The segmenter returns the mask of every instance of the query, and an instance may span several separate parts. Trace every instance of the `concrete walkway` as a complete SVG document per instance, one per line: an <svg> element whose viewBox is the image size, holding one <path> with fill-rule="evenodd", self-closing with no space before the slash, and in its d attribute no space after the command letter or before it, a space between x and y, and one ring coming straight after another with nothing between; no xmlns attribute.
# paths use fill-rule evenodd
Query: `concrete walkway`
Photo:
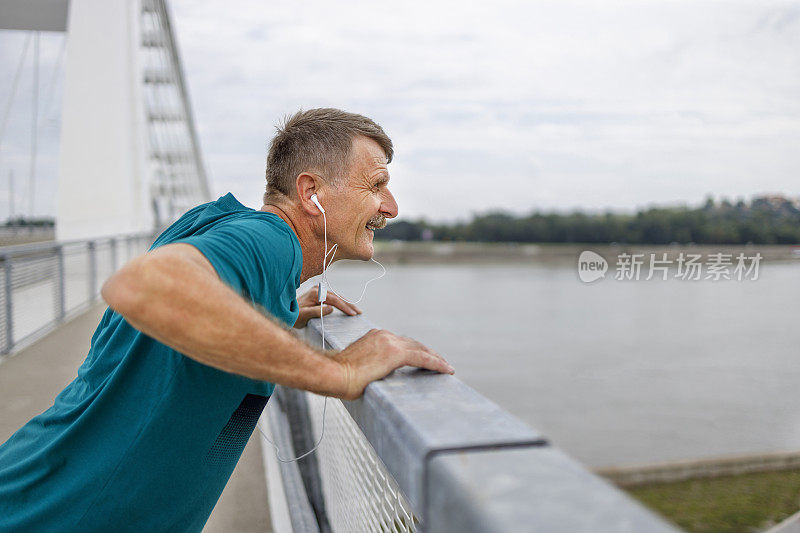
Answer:
<svg viewBox="0 0 800 533"><path fill-rule="evenodd" d="M88 351L90 338L106 306L97 305L49 334L15 355L4 360L0 365L0 443L5 442L14 432L31 418L51 406L55 397L75 376ZM272 532L260 444L256 433L251 438L235 470L203 531L210 533L229 533Z"/></svg>
<svg viewBox="0 0 800 533"><path fill-rule="evenodd" d="M798 512L783 521L772 528L766 531L765 533L800 533L800 512Z"/></svg>

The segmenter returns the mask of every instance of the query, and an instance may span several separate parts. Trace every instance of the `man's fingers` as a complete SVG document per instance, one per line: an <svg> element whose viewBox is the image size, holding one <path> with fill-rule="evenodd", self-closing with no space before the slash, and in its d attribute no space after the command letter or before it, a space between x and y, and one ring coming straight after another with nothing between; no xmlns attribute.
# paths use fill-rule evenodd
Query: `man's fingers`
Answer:
<svg viewBox="0 0 800 533"><path fill-rule="evenodd" d="M301 308L301 313L305 314L309 319L311 318L320 317L320 308L319 304L310 306ZM333 307L328 305L322 305L322 312L323 316L329 314L333 311Z"/></svg>
<svg viewBox="0 0 800 533"><path fill-rule="evenodd" d="M409 352L411 357L408 363L410 365L449 374L453 374L455 369L443 359L423 350L414 350Z"/></svg>
<svg viewBox="0 0 800 533"><path fill-rule="evenodd" d="M304 306L300 307L298 315L297 323L305 324L309 319L314 318L318 318L320 315L320 305L311 305L309 306ZM333 307L328 305L324 305L322 312L323 316L329 314L333 311Z"/></svg>
<svg viewBox="0 0 800 533"><path fill-rule="evenodd" d="M352 316L363 312L354 304L351 304L329 291L324 303L332 305L347 314ZM318 286L314 286L301 296L298 300L299 303L307 305L313 305L317 303L318 297Z"/></svg>
<svg viewBox="0 0 800 533"><path fill-rule="evenodd" d="M435 370L451 373L454 372L453 367L439 353L420 342L412 338L403 336L395 336L401 343L402 347L407 350L423 353L438 360L445 365L443 370L439 367L435 368Z"/></svg>
<svg viewBox="0 0 800 533"><path fill-rule="evenodd" d="M316 286L311 289L307 291L296 299L301 308L307 306L314 305L317 301L318 292L318 288Z"/></svg>
<svg viewBox="0 0 800 533"><path fill-rule="evenodd" d="M412 347L418 350L424 351L438 358L447 363L443 356L434 350L430 348L418 341L414 339L407 337L403 337Z"/></svg>
<svg viewBox="0 0 800 533"><path fill-rule="evenodd" d="M346 302L338 296L329 291L326 299L324 303L332 305L344 312L346 314L353 316L362 312L354 305Z"/></svg>

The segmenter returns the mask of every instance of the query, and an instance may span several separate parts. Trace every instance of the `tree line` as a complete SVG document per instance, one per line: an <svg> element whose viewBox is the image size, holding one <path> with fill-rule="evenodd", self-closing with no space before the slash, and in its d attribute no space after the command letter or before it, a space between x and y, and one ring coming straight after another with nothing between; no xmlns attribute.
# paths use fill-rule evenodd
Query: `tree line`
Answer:
<svg viewBox="0 0 800 533"><path fill-rule="evenodd" d="M630 214L609 212L589 214L578 211L567 214L536 212L519 217L502 211L494 211L474 215L469 222L443 223L429 223L424 220L392 222L376 234L377 239L414 241L423 240L497 242L668 244L672 243L719 244L800 244L800 201L777 196L754 197L748 204L741 200L735 203L723 199L716 202L710 197L700 207L653 207Z"/></svg>
<svg viewBox="0 0 800 533"><path fill-rule="evenodd" d="M55 219L51 217L27 217L20 215L15 217L7 219L6 222L0 225L8 227L26 227L30 226L41 227L55 227Z"/></svg>

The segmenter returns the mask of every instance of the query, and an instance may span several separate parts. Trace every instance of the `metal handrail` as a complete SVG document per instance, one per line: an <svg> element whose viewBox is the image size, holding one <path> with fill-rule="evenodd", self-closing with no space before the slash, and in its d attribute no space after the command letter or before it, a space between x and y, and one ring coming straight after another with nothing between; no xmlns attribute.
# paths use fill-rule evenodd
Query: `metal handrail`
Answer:
<svg viewBox="0 0 800 533"><path fill-rule="evenodd" d="M152 238L152 234L148 232L144 233L121 234L95 237L91 239L77 239L58 241L43 241L24 244L4 246L0 247L0 258L7 256L14 256L46 251L52 251L60 247L75 245L84 245L90 242L117 242L121 240L137 239L142 238Z"/></svg>
<svg viewBox="0 0 800 533"><path fill-rule="evenodd" d="M0 358L26 345L58 325L67 317L83 309L96 300L103 281L117 269L121 258L119 243L125 243L123 260L127 261L134 255L146 250L153 239L153 233L141 233L105 236L92 239L42 242L0 247L0 275L3 279L0 290ZM65 258L85 260L85 265L79 265L77 269L65 264ZM99 252L107 253L102 264L104 269L98 268L98 256ZM86 290L77 294L69 288L84 285Z"/></svg>
<svg viewBox="0 0 800 533"><path fill-rule="evenodd" d="M672 532L676 529L554 446L539 433L453 376L406 367L370 384L361 399L341 402L422 522L415 531L465 533L531 531L618 532L623 531ZM325 339L331 349L342 350L375 326L361 316L332 315L325 319ZM307 340L317 346L321 340L320 319L311 319L305 331ZM291 433L296 434L310 429L292 426Z"/></svg>

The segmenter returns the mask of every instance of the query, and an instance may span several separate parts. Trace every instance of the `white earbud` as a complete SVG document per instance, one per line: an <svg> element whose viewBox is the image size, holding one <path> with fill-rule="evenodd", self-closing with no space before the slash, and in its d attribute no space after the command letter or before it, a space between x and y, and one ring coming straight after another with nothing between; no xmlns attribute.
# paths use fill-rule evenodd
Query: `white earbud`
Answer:
<svg viewBox="0 0 800 533"><path fill-rule="evenodd" d="M312 194L311 198L310 198L312 202L316 205L322 214L326 214L324 209L321 205L318 199L316 194Z"/></svg>

